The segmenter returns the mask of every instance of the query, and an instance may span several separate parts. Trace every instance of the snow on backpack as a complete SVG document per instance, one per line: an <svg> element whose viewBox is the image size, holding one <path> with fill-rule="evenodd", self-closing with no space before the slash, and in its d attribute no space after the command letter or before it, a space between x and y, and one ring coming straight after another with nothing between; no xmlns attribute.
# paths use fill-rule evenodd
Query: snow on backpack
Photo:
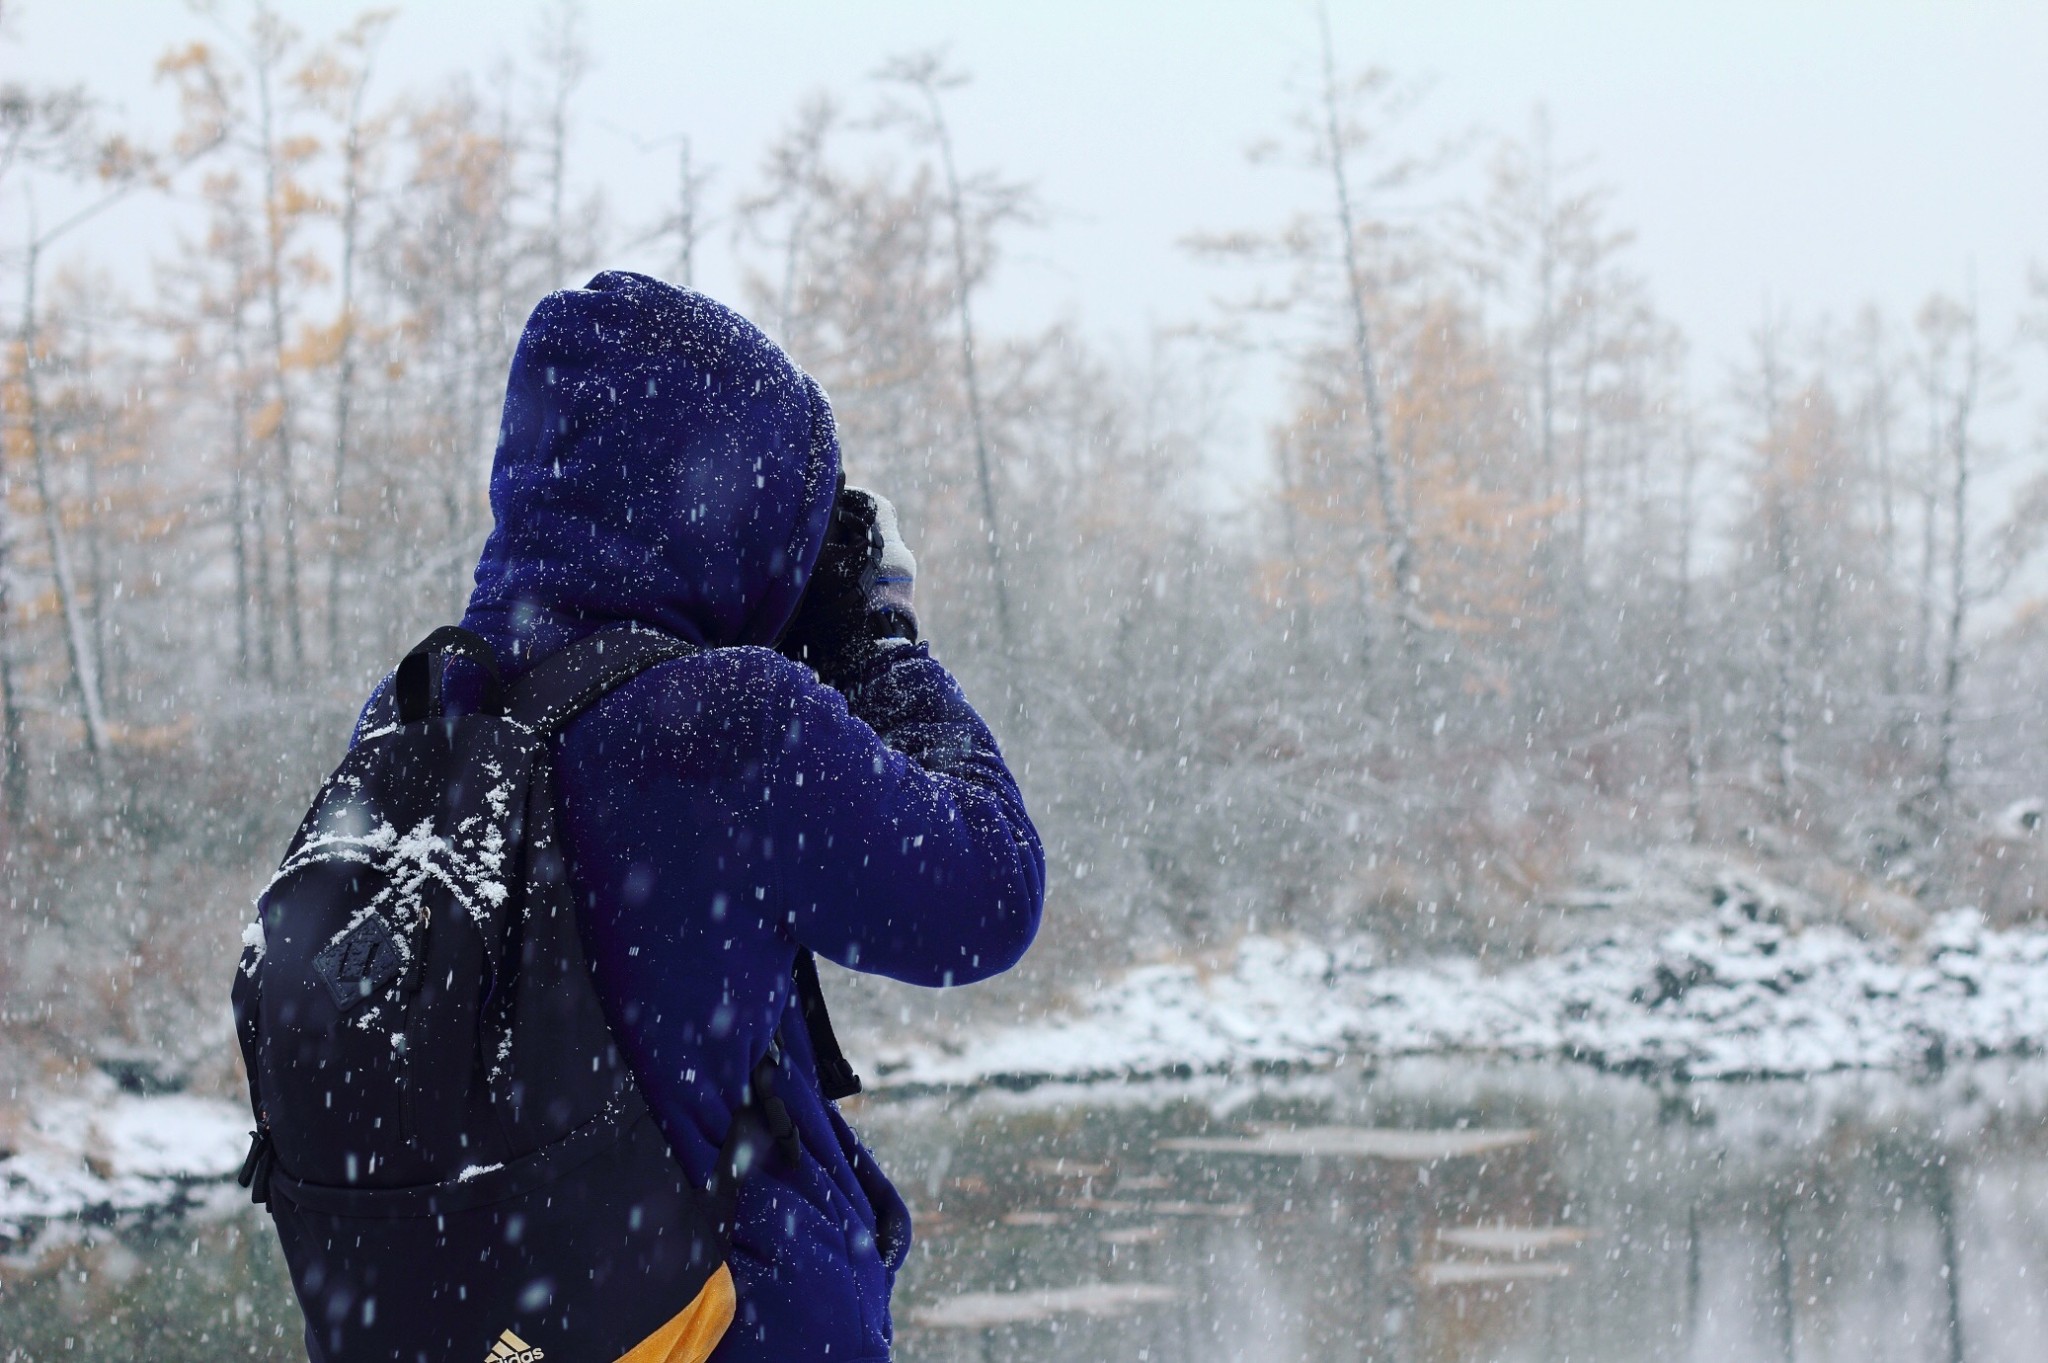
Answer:
<svg viewBox="0 0 2048 1363"><path fill-rule="evenodd" d="M545 659L508 689L488 642L456 627L438 630L407 654L358 742L321 788L248 928L232 1001L258 1126L241 1181L271 1210L305 1319L313 1363L400 1360L404 1363L659 1363L704 1357L732 1319L732 1283L724 1266L738 1181L771 1141L790 1143L787 1112L758 1077L708 1186L694 1186L674 1159L612 1038L588 972L555 819L552 741L578 712L647 667L695 652L694 646L637 627L610 628ZM490 681L480 712L444 718L438 684L447 652L480 664Z"/></svg>

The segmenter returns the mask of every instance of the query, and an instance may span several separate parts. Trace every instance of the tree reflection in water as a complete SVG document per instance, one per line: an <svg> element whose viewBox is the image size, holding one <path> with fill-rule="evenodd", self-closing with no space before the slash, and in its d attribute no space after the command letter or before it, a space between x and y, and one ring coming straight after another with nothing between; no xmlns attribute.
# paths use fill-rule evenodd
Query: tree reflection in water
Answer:
<svg viewBox="0 0 2048 1363"><path fill-rule="evenodd" d="M1696 1363L1997 1363L2038 1359L2048 1292L2048 1064L1980 1066L1917 1080L1870 1073L1792 1082L1656 1085L1576 1067L1416 1061L1328 1074L863 1101L857 1119L903 1187L917 1193L919 1241L896 1298L902 1363L1032 1363L1052 1359L1187 1363L1371 1360L1375 1363L1686 1360ZM188 1216L143 1224L50 1226L0 1258L0 1341L18 1361L297 1359L297 1324L266 1225L222 1188Z"/></svg>
<svg viewBox="0 0 2048 1363"><path fill-rule="evenodd" d="M1763 1361L1831 1359L1938 1363L2036 1358L2037 1322L2048 1307L2048 1066L1984 1066L1918 1079L1864 1073L1797 1082L1660 1085L1568 1067L1416 1060L1361 1074L1187 1083L1145 1090L1055 1089L870 1106L863 1119L897 1168L949 1167L920 1212L921 1244L900 1291L901 1357L911 1363L958 1359L1137 1358L1180 1360L1357 1359L1388 1363L1508 1359ZM1019 1312L997 1325L947 1326L942 1304L966 1292L1036 1292L1138 1282L1174 1292L1172 1299L1118 1313Z"/></svg>

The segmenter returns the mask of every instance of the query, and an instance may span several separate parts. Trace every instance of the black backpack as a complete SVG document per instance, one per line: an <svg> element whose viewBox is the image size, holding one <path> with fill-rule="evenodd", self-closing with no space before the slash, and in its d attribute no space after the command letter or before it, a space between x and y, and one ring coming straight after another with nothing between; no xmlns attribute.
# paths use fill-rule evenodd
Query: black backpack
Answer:
<svg viewBox="0 0 2048 1363"><path fill-rule="evenodd" d="M508 689L488 642L456 627L438 630L407 654L356 745L322 787L257 909L233 986L234 1013L258 1125L241 1180L272 1212L305 1319L313 1363L617 1360L691 1304L724 1264L738 1182L775 1145L793 1155L794 1133L772 1086L778 1047L761 1064L711 1180L695 1187L675 1161L611 1035L589 975L554 817L553 741L578 712L649 666L694 653L694 646L638 627L611 627L545 659ZM469 657L490 677L481 711L444 719L438 691L443 654ZM816 995L815 968L799 957L805 1018ZM845 1068L834 1044L819 1056ZM848 1091L827 1074L828 1097Z"/></svg>

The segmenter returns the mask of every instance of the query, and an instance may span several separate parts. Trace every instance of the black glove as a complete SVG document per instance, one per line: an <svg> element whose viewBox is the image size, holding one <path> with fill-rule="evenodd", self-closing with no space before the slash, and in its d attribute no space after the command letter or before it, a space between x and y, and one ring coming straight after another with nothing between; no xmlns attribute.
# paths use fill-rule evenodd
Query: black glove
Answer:
<svg viewBox="0 0 2048 1363"><path fill-rule="evenodd" d="M839 685L850 681L884 641L917 638L917 622L910 602L916 562L897 535L894 507L883 498L859 488L846 487L839 494L812 576L775 648L790 659L810 665L827 684Z"/></svg>

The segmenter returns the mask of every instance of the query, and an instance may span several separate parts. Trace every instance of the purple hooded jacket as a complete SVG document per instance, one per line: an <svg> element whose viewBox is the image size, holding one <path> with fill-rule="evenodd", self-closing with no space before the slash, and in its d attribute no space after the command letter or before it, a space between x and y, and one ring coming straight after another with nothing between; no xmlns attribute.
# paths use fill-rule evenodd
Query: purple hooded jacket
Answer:
<svg viewBox="0 0 2048 1363"><path fill-rule="evenodd" d="M511 675L598 627L633 620L705 646L705 652L654 668L612 693L568 728L558 766L562 823L592 968L609 1017L671 1146L692 1177L708 1176L751 1072L778 1035L784 1052L777 1084L801 1136L801 1160L769 1159L743 1187L733 1252L738 1317L713 1360L881 1360L891 1351L890 1289L911 1241L904 1202L818 1086L807 1032L791 994L792 963L800 945L844 966L932 987L967 983L1008 969L1034 938L1042 902L1043 850L993 737L924 645L893 645L837 690L768 648L792 613L823 538L840 460L830 409L821 390L751 323L705 296L633 274L609 272L543 300L528 322L512 364L490 491L495 520L463 624L493 642ZM463 708L463 664L449 675L450 710Z"/></svg>

